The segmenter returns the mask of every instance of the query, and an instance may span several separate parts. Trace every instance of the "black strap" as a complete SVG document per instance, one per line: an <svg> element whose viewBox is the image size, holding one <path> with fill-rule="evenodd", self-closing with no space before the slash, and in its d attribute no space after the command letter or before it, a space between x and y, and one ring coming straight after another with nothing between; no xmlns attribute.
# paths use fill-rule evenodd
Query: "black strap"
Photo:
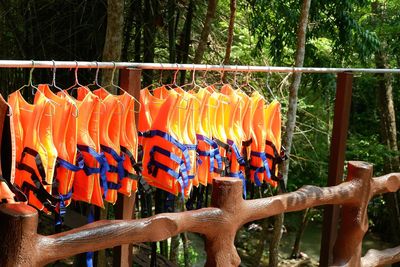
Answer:
<svg viewBox="0 0 400 267"><path fill-rule="evenodd" d="M50 185L45 181L46 175L45 170L39 153L33 149L32 149L28 147L24 147L22 154L21 161L21 163L26 154L28 154L36 158L35 159L36 166L40 175L42 179L42 183L46 185Z"/></svg>
<svg viewBox="0 0 400 267"><path fill-rule="evenodd" d="M242 141L242 145L243 147L247 147L251 145L252 141L252 138L248 139L250 140Z"/></svg>
<svg viewBox="0 0 400 267"><path fill-rule="evenodd" d="M227 151L231 150L230 149L229 144L225 143L220 140L216 138L213 138L213 139L218 145L219 146L223 148Z"/></svg>

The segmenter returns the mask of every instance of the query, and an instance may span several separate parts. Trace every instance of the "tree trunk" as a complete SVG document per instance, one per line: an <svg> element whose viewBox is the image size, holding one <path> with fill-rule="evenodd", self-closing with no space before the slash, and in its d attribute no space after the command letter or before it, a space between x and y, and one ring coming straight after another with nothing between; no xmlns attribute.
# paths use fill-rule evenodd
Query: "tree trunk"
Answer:
<svg viewBox="0 0 400 267"><path fill-rule="evenodd" d="M108 0L107 11L107 25L105 41L102 60L105 61L120 61L122 49L123 40L124 6L124 0ZM109 84L111 80L111 76L112 70L103 71L102 80L103 85ZM114 78L118 78L117 72Z"/></svg>
<svg viewBox="0 0 400 267"><path fill-rule="evenodd" d="M386 146L389 151L394 153L394 155L388 154L385 160L384 171L388 173L398 171L400 167L400 160L398 155L397 134L396 117L393 99L392 74L377 74L378 79L377 90L378 107L379 111L381 127L381 137L382 141ZM398 234L398 229L400 229L400 214L398 193L394 192L395 193L388 193L383 195L389 215L386 219L388 223L387 235L392 243L396 245L400 244L400 237ZM389 68L387 53L388 48L386 41L382 41L379 49L375 54L375 63L377 68ZM372 9L373 13L377 14L376 18L380 20L384 20L383 15L383 11L380 3L377 1L372 3ZM375 21L375 25L379 23L379 21Z"/></svg>
<svg viewBox="0 0 400 267"><path fill-rule="evenodd" d="M265 247L266 242L268 237L268 224L269 220L268 218L264 218L261 224L262 226L262 231L260 234L260 238L259 238L257 247L255 248L255 252L253 256L251 257L253 258L252 262L252 266L260 266L260 264Z"/></svg>
<svg viewBox="0 0 400 267"><path fill-rule="evenodd" d="M231 0L230 3L230 17L228 30L228 34L226 47L224 60L223 63L224 65L228 65L230 61L230 58L233 41L234 33L234 26L236 11L236 0Z"/></svg>
<svg viewBox="0 0 400 267"><path fill-rule="evenodd" d="M158 0L145 0L144 3L144 9L146 13L144 17L143 34L144 43L144 47L143 62L150 63L154 62L155 41L156 31L156 20L158 13L159 5ZM153 79L153 72L150 70L146 70L148 71L143 72L143 81L145 86L150 85Z"/></svg>
<svg viewBox="0 0 400 267"><path fill-rule="evenodd" d="M392 74L377 74L378 78L378 86L377 90L379 110L381 125L381 135L383 143L384 143L389 151L395 153L395 155L388 154L385 161L384 171L388 173L398 171L400 167L398 152L396 118L395 110L393 101ZM400 243L400 237L398 234L398 229L400 229L400 217L399 202L397 192L393 193L388 193L384 195L387 210L389 211L390 216L387 217L389 224L388 235L393 243L398 244ZM382 45L381 50L375 53L376 68L388 68L385 45Z"/></svg>
<svg viewBox="0 0 400 267"><path fill-rule="evenodd" d="M187 233L185 232L180 234L182 235L181 236L183 244L184 260L184 265L185 267L189 267L192 265L190 265L189 248L189 242L190 242L187 236Z"/></svg>
<svg viewBox="0 0 400 267"><path fill-rule="evenodd" d="M291 254L291 258L294 259L298 259L300 255L300 245L301 239L308 224L309 220L309 215L308 217L309 211L310 210L308 207L307 209L303 211L303 214L301 224L297 232L294 245L293 244L293 249Z"/></svg>
<svg viewBox="0 0 400 267"><path fill-rule="evenodd" d="M175 24L175 11L177 7L176 4L176 0L168 0L167 17L168 15L168 34L169 54L169 62L173 64L176 60L176 45Z"/></svg>
<svg viewBox="0 0 400 267"><path fill-rule="evenodd" d="M142 13L142 1L140 0L134 0L135 8L136 11L135 16L136 25L135 26L134 46L134 58L135 62L140 62L141 60L141 43L143 18Z"/></svg>
<svg viewBox="0 0 400 267"><path fill-rule="evenodd" d="M230 3L230 17L228 30L228 34L226 46L225 55L223 63L224 65L228 65L230 62L230 58L233 41L234 33L234 26L236 11L236 0L231 0ZM224 72L223 74L223 79L225 83L226 81L226 77Z"/></svg>
<svg viewBox="0 0 400 267"><path fill-rule="evenodd" d="M218 0L208 0L208 5L207 12L200 38L193 62L196 64L201 63L208 41L208 37L210 33L211 29L211 25L215 15Z"/></svg>
<svg viewBox="0 0 400 267"><path fill-rule="evenodd" d="M178 263L179 245L179 235L175 236L174 235L171 239L170 251L169 260L174 263L176 264Z"/></svg>
<svg viewBox="0 0 400 267"><path fill-rule="evenodd" d="M182 63L184 64L188 62L189 50L191 39L191 34L192 24L195 6L194 0L190 0L189 3L185 22L182 31L180 38L180 52L178 53L177 62ZM180 81L180 85L185 83L185 79L186 71L181 71Z"/></svg>
<svg viewBox="0 0 400 267"><path fill-rule="evenodd" d="M283 144L286 147L287 155L289 155L289 160L284 162L282 170L283 177L285 184L287 184L290 155L291 148L294 130L295 129L297 108L298 94L298 90L301 80L301 73L293 73L293 79L289 91L289 103L287 115L286 129ZM310 5L312 0L303 0L299 21L299 24L297 34L297 40L295 62L295 67L302 67L304 62L306 35ZM274 227L274 233L270 244L269 267L275 267L278 265L278 252L284 218L284 213L279 215L275 216Z"/></svg>
<svg viewBox="0 0 400 267"><path fill-rule="evenodd" d="M124 31L123 29L124 36L123 49L122 47L121 60L124 61L128 61L128 53L132 38L132 31L134 24L135 15L137 7L135 2L137 1L133 0L129 0L131 1L126 1L130 3L127 7L128 11L124 24Z"/></svg>

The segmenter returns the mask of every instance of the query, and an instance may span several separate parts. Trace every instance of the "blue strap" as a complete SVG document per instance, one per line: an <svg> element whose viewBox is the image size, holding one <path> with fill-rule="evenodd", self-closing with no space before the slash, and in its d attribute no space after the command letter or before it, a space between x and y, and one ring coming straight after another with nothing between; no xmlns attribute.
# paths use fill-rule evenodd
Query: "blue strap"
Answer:
<svg viewBox="0 0 400 267"><path fill-rule="evenodd" d="M260 167L250 166L251 169L255 170L254 176L254 180L257 186L260 186L261 184L261 183L258 177L258 173L262 173L266 172L268 180L269 179L271 179L271 175L267 159L265 152L261 152L251 151L251 156L260 157L263 162L263 165L265 166Z"/></svg>
<svg viewBox="0 0 400 267"><path fill-rule="evenodd" d="M103 189L103 195L106 196L108 190L106 173L108 172L110 168L106 158L103 152L99 153L98 153L92 148L88 146L84 145L78 145L78 147L79 151L83 151L88 153L92 156L98 161L100 166L99 168L95 168L89 167L85 164L83 168L84 172L85 170L86 175L89 175L99 173L100 175L100 180L101 186Z"/></svg>
<svg viewBox="0 0 400 267"><path fill-rule="evenodd" d="M246 181L244 176L242 172L243 171L237 171L239 172L229 173L228 176L231 177L240 178L242 180L243 190L243 196L245 200L246 198L246 193L247 195L246 188Z"/></svg>
<svg viewBox="0 0 400 267"><path fill-rule="evenodd" d="M124 178L125 174L123 163L124 163L125 157L123 153L121 156L113 149L104 145L100 145L101 149L105 152L112 155L112 156L117 163L117 167L110 165L110 169L109 172L117 172L118 174L118 179L121 180Z"/></svg>
<svg viewBox="0 0 400 267"><path fill-rule="evenodd" d="M60 166L71 171L76 172L84 168L84 162L83 158L81 158L77 160L78 164L79 165L75 165L59 157L57 157L57 162L59 165Z"/></svg>
<svg viewBox="0 0 400 267"><path fill-rule="evenodd" d="M201 156L209 156L210 158L210 173L214 172L214 161L218 161L217 162L218 169L222 169L222 160L221 156L219 152L218 145L215 141L205 136L198 134L196 134L197 140L200 140L205 142L213 148L214 149L212 149L208 151L204 151L197 149L197 153Z"/></svg>
<svg viewBox="0 0 400 267"><path fill-rule="evenodd" d="M59 210L58 214L54 215L56 216L56 220L55 225L62 225L63 219L62 219L66 212L65 200L66 201L70 199L71 199L72 195L72 190L65 194L59 194L60 201L59 204Z"/></svg>
<svg viewBox="0 0 400 267"><path fill-rule="evenodd" d="M173 170L167 166L161 163L154 160L150 160L147 167L148 169L149 174L153 175L155 177L157 174L157 170L160 169L164 171L169 175L176 179L179 183L181 187L182 198L184 195L185 182L182 178L182 177L181 173L178 173Z"/></svg>
<svg viewBox="0 0 400 267"><path fill-rule="evenodd" d="M235 153L236 157L237 160L240 165L245 165L245 161L241 155L237 146L232 140L227 140L227 141L234 153Z"/></svg>
<svg viewBox="0 0 400 267"><path fill-rule="evenodd" d="M89 267L93 267L93 260L94 252L86 252L86 266ZM88 223L91 223L95 221L94 214L94 206L89 204L88 219Z"/></svg>
<svg viewBox="0 0 400 267"><path fill-rule="evenodd" d="M185 163L181 158L174 154L158 146L154 146L150 151L150 159L149 163L147 167L149 171L149 173L153 175L155 178L157 175L157 167L165 171L178 180L179 177L182 177L183 181L183 187L181 188L186 188L188 185L188 181L189 179ZM179 174L177 173L173 170L165 165L160 163L160 164L164 167L160 168L158 164L159 162L156 161L154 156L156 152L168 157L173 161L178 164L179 164ZM156 168L152 169L153 164ZM175 175L171 175L172 172ZM171 172L168 171L170 170Z"/></svg>
<svg viewBox="0 0 400 267"><path fill-rule="evenodd" d="M169 134L159 130L151 130L143 133L143 137L152 137L157 136L161 137L166 140L178 147L182 152L183 153L187 168L189 171L191 168L190 159L187 147L183 144L179 142L179 141Z"/></svg>

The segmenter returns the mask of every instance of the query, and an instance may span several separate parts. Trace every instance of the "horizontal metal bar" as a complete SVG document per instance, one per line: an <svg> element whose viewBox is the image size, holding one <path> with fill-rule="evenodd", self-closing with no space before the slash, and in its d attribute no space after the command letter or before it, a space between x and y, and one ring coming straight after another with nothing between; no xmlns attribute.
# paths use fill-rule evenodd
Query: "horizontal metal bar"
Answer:
<svg viewBox="0 0 400 267"><path fill-rule="evenodd" d="M366 73L400 73L400 69L383 69L361 68L332 68L310 67L292 67L270 66L256 66L234 65L219 65L197 64L158 63L117 62L75 61L43 61L21 60L0 60L0 68L53 68L54 66L57 68L99 68L106 69L119 68L117 69L126 68L150 69L157 70L184 70L215 71L238 72L274 72L287 73L291 72L314 73L336 73L343 72Z"/></svg>

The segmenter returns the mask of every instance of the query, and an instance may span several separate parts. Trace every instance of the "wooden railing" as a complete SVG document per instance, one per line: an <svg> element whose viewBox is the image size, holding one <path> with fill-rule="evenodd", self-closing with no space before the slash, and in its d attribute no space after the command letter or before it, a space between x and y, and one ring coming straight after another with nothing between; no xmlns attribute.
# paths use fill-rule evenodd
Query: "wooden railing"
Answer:
<svg viewBox="0 0 400 267"><path fill-rule="evenodd" d="M294 192L261 199L242 200L242 180L231 178L219 178L214 180L211 207L198 210L175 213L159 214L145 219L129 220L107 220L99 221L65 232L49 236L37 235L38 215L36 210L24 204L4 204L0 206L0 266L41 266L54 261L88 251L99 250L124 244L161 241L186 231L203 234L205 238L205 246L207 254L206 266L238 266L241 262L233 242L236 233L245 223L285 212L297 211L312 207L324 205L341 205L341 222L333 252L333 266L381 266L400 261L400 246L382 251L370 250L361 258L362 240L368 229L367 207L370 200L376 195L400 190L400 173L394 173L372 179L372 165L364 162L353 161L348 164L348 175L346 181L336 186L328 187L305 186Z"/></svg>

